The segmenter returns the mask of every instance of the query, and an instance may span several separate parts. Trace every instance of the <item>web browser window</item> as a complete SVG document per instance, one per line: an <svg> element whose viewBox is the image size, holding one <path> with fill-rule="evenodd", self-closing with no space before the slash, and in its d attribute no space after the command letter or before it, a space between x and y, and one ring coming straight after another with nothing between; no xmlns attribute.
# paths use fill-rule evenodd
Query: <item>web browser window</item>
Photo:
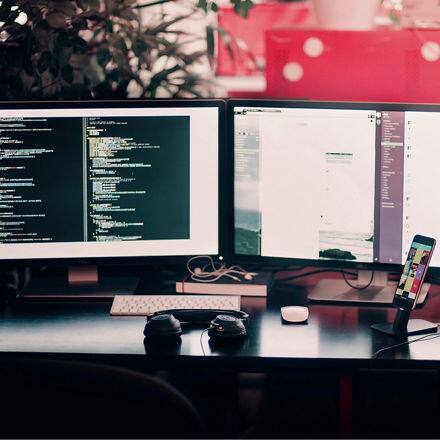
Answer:
<svg viewBox="0 0 440 440"><path fill-rule="evenodd" d="M432 189L440 187L440 178L434 169L440 160L440 135L436 130L440 122L440 113L368 110L301 108L237 108L235 110L235 251L240 254L305 259L323 259L401 264L406 260L406 252L415 233L440 238L440 207L431 201L429 194ZM440 257L433 257L432 264L440 266Z"/></svg>

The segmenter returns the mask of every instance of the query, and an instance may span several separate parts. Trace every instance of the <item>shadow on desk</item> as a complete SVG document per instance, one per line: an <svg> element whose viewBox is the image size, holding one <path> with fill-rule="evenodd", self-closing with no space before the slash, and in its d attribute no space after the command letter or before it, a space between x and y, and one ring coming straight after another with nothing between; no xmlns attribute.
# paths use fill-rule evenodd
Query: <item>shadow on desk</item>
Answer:
<svg viewBox="0 0 440 440"><path fill-rule="evenodd" d="M175 388L158 378L127 369L84 362L26 358L18 356L3 356L0 368L0 386L2 397L2 410L0 432L1 438L72 438L133 438L192 438L200 436L203 431L203 426L200 416L188 399Z"/></svg>

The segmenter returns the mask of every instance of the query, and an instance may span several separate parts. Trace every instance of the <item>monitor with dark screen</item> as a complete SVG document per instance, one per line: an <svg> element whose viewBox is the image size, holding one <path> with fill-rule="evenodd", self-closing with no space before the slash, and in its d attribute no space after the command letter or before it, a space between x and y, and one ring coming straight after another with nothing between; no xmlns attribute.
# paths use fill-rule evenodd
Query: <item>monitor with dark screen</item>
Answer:
<svg viewBox="0 0 440 440"><path fill-rule="evenodd" d="M74 103L2 104L0 115L0 260L34 260L185 256L202 254L215 255L219 253L219 148L223 103L219 101L175 101L141 102L132 103L104 102Z"/></svg>

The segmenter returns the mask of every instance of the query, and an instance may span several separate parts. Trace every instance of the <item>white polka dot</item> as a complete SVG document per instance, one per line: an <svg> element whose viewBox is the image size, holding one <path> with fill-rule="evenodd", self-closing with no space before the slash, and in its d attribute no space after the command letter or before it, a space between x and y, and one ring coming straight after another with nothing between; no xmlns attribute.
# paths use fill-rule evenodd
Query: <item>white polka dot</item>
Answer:
<svg viewBox="0 0 440 440"><path fill-rule="evenodd" d="M324 50L324 45L321 39L314 37L310 37L305 41L303 45L303 49L306 55L310 57L315 58L321 56Z"/></svg>
<svg viewBox="0 0 440 440"><path fill-rule="evenodd" d="M286 80L293 82L299 81L303 76L304 73L303 68L299 63L291 62L289 62L284 66L283 71L283 75Z"/></svg>
<svg viewBox="0 0 440 440"><path fill-rule="evenodd" d="M424 59L429 62L434 62L440 59L440 45L435 42L429 41L425 43L424 43L422 47L421 48L421 54Z"/></svg>
<svg viewBox="0 0 440 440"><path fill-rule="evenodd" d="M256 55L255 58L255 63L258 68L263 69L265 68L265 58L264 56L260 56Z"/></svg>

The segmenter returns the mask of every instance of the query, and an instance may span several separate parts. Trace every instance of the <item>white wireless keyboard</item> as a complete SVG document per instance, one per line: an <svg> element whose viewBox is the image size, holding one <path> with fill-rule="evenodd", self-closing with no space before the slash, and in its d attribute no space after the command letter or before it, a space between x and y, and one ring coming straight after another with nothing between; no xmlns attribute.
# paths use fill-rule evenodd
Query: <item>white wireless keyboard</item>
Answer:
<svg viewBox="0 0 440 440"><path fill-rule="evenodd" d="M161 310L174 309L203 309L240 310L240 296L201 295L119 295L114 297L110 314L114 316L146 316Z"/></svg>

